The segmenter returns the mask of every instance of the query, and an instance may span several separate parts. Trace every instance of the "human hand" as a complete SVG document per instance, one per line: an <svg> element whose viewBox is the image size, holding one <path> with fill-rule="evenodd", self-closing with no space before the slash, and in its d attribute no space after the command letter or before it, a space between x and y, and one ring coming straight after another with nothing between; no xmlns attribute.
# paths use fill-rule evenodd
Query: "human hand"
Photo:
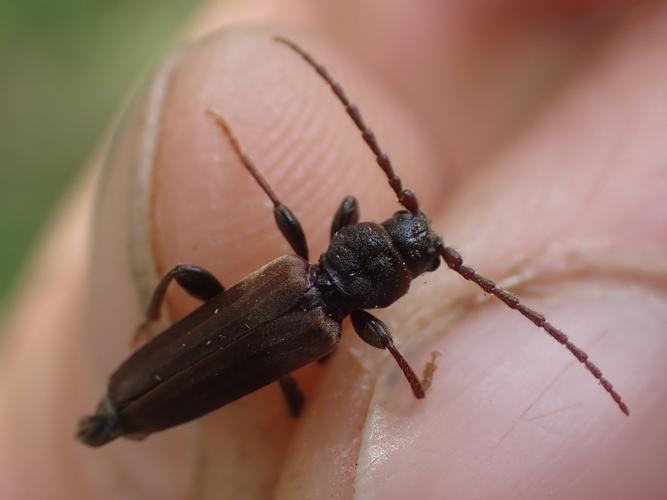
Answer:
<svg viewBox="0 0 667 500"><path fill-rule="evenodd" d="M664 144L666 71L661 63L667 11L658 3L631 19L607 18L603 8L567 11L561 3L545 2L528 18L459 10L420 12L400 3L367 16L368 3L313 9L297 18L299 3L279 12L266 2L222 13L224 19L265 21L274 28L222 31L176 56L158 71L144 98L134 103L110 152L95 201L90 183L83 186L35 268L35 276L11 320L3 377L2 408L10 408L0 429L7 498L84 498L108 497L351 498L538 498L660 498L667 488L661 473L667 455L665 377L665 211L661 204L667 193ZM326 247L329 222L343 195L358 195L364 220L385 220L396 208L392 193L339 104L316 75L293 54L270 40L274 32L294 37L329 68L357 104L446 243L460 249L466 262L492 278L507 280L526 303L538 309L583 347L627 400L632 414L627 420L570 354L524 319L444 269L425 276L403 300L382 313L411 363L417 368L436 350L444 353L427 399L416 402L388 354L370 349L348 331L330 364L306 368L297 375L306 388L308 402L302 419L290 420L276 387L268 387L190 425L152 436L142 444L123 440L96 451L83 448L70 437L78 417L90 411L106 386L106 377L124 357L155 277L178 261L206 266L228 286L289 248L275 228L265 197L243 170L204 110L223 110L246 148L280 195L300 217L315 256ZM184 314L196 304L175 290L169 301L174 317ZM277 26L293 21L318 33L317 37ZM84 233L95 203L91 248Z"/></svg>

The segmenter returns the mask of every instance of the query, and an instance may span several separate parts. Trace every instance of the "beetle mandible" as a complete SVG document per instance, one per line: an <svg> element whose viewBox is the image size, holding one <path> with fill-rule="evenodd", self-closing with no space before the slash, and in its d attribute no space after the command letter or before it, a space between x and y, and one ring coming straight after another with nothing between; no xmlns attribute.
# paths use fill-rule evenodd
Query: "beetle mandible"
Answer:
<svg viewBox="0 0 667 500"><path fill-rule="evenodd" d="M403 209L382 223L360 222L357 199L346 196L335 214L331 228L331 243L315 265L308 262L308 245L298 218L283 204L241 146L222 115L207 110L227 138L239 159L273 203L275 222L297 256L278 257L227 290L211 273L195 265L178 265L164 275L153 293L144 322L138 329L134 339L145 336L149 324L157 319L169 284L174 280L190 294L205 303L136 350L110 377L107 393L99 404L95 414L81 419L76 437L89 446L99 447L121 436L139 438L195 419L273 382L279 382L293 416L300 414L304 399L290 372L330 355L340 338L342 320L350 315L355 332L369 345L390 351L417 399L423 398L433 369L426 371L421 381L396 347L387 325L364 309L385 308L407 293L412 279L438 268L442 259L448 267L520 313L566 347L600 383L626 416L630 410L603 374L569 338L537 312L522 304L518 298L464 264L460 255L434 233L413 192L405 188L359 112L329 72L298 45L278 35L273 39L294 51L324 79L343 106L371 150Z"/></svg>

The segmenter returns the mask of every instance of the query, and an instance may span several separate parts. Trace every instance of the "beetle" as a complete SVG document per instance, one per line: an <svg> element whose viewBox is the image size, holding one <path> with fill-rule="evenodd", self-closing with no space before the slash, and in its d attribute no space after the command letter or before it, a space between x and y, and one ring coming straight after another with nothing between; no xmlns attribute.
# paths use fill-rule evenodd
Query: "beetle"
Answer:
<svg viewBox="0 0 667 500"><path fill-rule="evenodd" d="M283 204L242 147L222 115L207 110L244 166L273 203L276 225L297 255L278 257L227 290L208 270L187 263L174 267L160 279L149 304L145 322L136 330L135 339L146 337L149 326L157 319L169 284L174 280L187 292L205 303L138 348L110 377L106 396L100 401L95 414L81 419L76 437L88 446L99 447L121 436L139 438L193 420L275 381L279 383L292 415L298 416L305 400L290 373L307 364L328 357L340 339L342 319L350 315L355 332L370 346L388 350L405 376L416 399L424 398L434 367L428 364L421 381L396 347L388 327L382 321L365 310L387 307L408 292L411 281L424 273L435 271L442 261L453 270L520 313L567 348L601 384L624 414L629 415L629 409L603 374L569 338L537 312L521 303L518 298L466 265L457 251L447 246L432 229L413 192L404 188L392 165L358 111L329 72L308 53L289 39L277 36L273 39L296 53L321 76L344 107L376 159L403 208L382 223L359 222L358 201L350 195L343 200L332 221L330 245L315 264L309 263L307 242L297 216Z"/></svg>

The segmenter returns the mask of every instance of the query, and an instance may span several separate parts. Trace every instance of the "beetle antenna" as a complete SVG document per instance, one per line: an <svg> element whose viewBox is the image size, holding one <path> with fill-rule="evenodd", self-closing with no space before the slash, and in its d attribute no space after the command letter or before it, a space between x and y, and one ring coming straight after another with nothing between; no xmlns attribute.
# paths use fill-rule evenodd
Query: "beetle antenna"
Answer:
<svg viewBox="0 0 667 500"><path fill-rule="evenodd" d="M282 36L273 36L274 40L287 46L301 56L325 81L339 100L344 106L347 113L361 133L363 139L375 155L377 162L387 177L389 185L395 193L400 204L413 213L419 211L419 206L416 196L411 190L403 188L401 180L394 171L391 161L385 152L381 149L373 132L365 123L357 106L351 103L340 84L336 82L325 67L319 63L307 52L294 42Z"/></svg>
<svg viewBox="0 0 667 500"><path fill-rule="evenodd" d="M552 337L567 348L577 360L583 364L591 374L595 377L625 415L629 415L629 409L613 386L602 374L601 370L588 359L588 355L568 339L567 335L552 325L539 313L521 303L518 298L506 290L496 285L492 280L480 275L473 269L463 264L462 258L458 252L452 248L443 246L439 247L439 252L448 267L459 274L464 278L476 284L486 292L492 294L503 302L509 307L516 310L533 323L544 330ZM285 45L297 53L324 79L340 102L344 105L346 111L360 132L363 139L375 155L377 162L387 177L390 186L396 194L399 202L408 210L413 213L419 210L418 202L415 194L411 190L403 188L400 178L395 173L390 160L380 147L374 134L364 121L358 108L352 104L339 83L335 81L326 68L315 60L311 55L294 42L282 36L273 36L275 41Z"/></svg>
<svg viewBox="0 0 667 500"><path fill-rule="evenodd" d="M267 181L259 171L250 157L246 155L242 148L238 139L222 116L211 109L207 109L206 112L218 125L227 137L233 149L240 161L260 186L265 193L269 197L275 209L282 205L279 199Z"/></svg>
<svg viewBox="0 0 667 500"><path fill-rule="evenodd" d="M278 228L293 249L296 254L306 260L308 260L308 247L304 232L298 219L288 207L281 202L267 181L255 165L251 158L245 154L238 139L222 116L207 108L206 113L213 118L227 138L232 148L244 166L256 181L270 199L274 206L274 218Z"/></svg>
<svg viewBox="0 0 667 500"><path fill-rule="evenodd" d="M464 278L476 284L486 292L495 296L512 309L516 310L533 323L544 330L557 341L568 349L576 359L584 365L587 369L599 382L625 415L629 416L629 409L612 385L602 374L601 370L590 361L587 354L568 339L567 335L548 322L543 315L522 304L518 298L506 290L496 285L492 280L480 275L473 269L463 264L463 258L454 248L440 246L439 252L448 267L459 274Z"/></svg>

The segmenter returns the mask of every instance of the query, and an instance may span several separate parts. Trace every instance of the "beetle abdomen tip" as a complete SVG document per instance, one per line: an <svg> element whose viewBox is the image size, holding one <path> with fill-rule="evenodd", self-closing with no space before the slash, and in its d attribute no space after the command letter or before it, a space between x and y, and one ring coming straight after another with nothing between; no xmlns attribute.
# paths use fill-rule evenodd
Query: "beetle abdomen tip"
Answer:
<svg viewBox="0 0 667 500"><path fill-rule="evenodd" d="M81 419L78 426L76 436L78 440L91 447L99 447L111 441L120 435L117 428L115 420L112 416L101 414L95 414Z"/></svg>

